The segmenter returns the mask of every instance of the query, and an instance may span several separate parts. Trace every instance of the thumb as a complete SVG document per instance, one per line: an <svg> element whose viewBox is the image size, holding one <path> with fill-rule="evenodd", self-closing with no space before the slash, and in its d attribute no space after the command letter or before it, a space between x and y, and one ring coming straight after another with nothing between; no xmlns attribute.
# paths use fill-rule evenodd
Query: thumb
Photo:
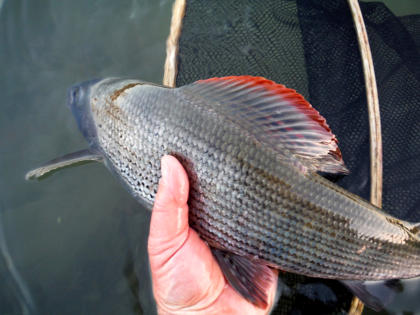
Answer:
<svg viewBox="0 0 420 315"><path fill-rule="evenodd" d="M161 168L162 178L160 179L159 186L152 213L148 243L148 249L151 266L159 265L167 261L183 244L188 236L188 207L187 205L189 186L187 174L182 166L176 158L167 154L161 160Z"/></svg>

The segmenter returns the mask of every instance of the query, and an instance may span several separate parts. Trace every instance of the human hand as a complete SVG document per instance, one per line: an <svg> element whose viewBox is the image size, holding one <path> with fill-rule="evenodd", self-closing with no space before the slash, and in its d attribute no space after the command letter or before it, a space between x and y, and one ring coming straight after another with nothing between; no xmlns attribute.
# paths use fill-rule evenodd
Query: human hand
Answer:
<svg viewBox="0 0 420 315"><path fill-rule="evenodd" d="M265 309L258 308L246 300L240 295L227 283L219 266L207 245L188 224L188 208L187 203L189 188L189 183L185 170L175 157L169 156L163 156L161 163L162 177L160 181L152 214L148 244L148 250L151 269L154 296L156 301L159 314L267 314L274 302L277 280L276 272L272 270L273 276L267 291L268 304Z"/></svg>

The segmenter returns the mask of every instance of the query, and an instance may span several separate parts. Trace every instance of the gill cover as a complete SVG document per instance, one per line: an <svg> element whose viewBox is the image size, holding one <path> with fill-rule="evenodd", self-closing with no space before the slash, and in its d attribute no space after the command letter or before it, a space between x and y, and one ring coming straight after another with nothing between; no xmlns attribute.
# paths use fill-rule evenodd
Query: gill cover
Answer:
<svg viewBox="0 0 420 315"><path fill-rule="evenodd" d="M87 81L74 85L68 90L67 103L71 110L75 118L79 128L85 138L88 142L90 147L95 147L97 141L96 137L97 137L95 124L93 120L90 103L90 99L91 91L92 87L101 80L99 79L95 79Z"/></svg>

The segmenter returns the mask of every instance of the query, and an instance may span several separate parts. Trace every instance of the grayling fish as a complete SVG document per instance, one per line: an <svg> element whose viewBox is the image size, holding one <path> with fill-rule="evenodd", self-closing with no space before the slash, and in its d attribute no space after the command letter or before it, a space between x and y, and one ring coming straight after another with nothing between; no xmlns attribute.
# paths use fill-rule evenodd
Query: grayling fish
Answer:
<svg viewBox="0 0 420 315"><path fill-rule="evenodd" d="M123 182L138 201L152 206L160 176L160 158L167 153L178 158L187 170L191 185L189 201L190 224L211 247L226 277L235 289L254 304L262 306L267 302L263 290L267 266L312 277L329 278L343 280L378 280L416 277L420 275L420 226L393 218L359 197L348 192L320 176L315 172L347 173L335 138L322 116L295 91L260 77L240 76L204 80L174 89L134 80L108 79L86 82L71 88L68 102L89 145L89 150L66 156L29 173L26 178L39 177L52 170L75 163L91 160L102 161ZM353 281L346 281L349 287L355 286Z"/></svg>

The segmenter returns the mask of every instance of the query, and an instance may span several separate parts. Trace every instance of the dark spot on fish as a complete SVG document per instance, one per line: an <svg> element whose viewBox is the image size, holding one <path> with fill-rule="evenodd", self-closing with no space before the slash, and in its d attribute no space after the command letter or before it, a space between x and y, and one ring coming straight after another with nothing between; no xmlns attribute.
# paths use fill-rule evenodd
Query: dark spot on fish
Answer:
<svg viewBox="0 0 420 315"><path fill-rule="evenodd" d="M419 227L416 226L410 229L402 222L399 220L395 218L390 217L386 217L386 220L390 223L400 227L403 230L407 233L411 233L415 235L416 234L419 232Z"/></svg>
<svg viewBox="0 0 420 315"><path fill-rule="evenodd" d="M400 227L405 231L407 232L411 232L401 221L395 218L390 217L386 217L386 220L390 223Z"/></svg>
<svg viewBox="0 0 420 315"><path fill-rule="evenodd" d="M110 97L112 101L115 101L122 93L128 89L129 89L137 85L140 85L140 83L132 83L130 84L129 84L120 89L115 91Z"/></svg>
<svg viewBox="0 0 420 315"><path fill-rule="evenodd" d="M117 121L118 121L124 126L126 126L127 125L125 121L120 118L121 113L121 109L117 106L112 101L106 100L107 107L105 107L105 110L108 115L112 117Z"/></svg>

